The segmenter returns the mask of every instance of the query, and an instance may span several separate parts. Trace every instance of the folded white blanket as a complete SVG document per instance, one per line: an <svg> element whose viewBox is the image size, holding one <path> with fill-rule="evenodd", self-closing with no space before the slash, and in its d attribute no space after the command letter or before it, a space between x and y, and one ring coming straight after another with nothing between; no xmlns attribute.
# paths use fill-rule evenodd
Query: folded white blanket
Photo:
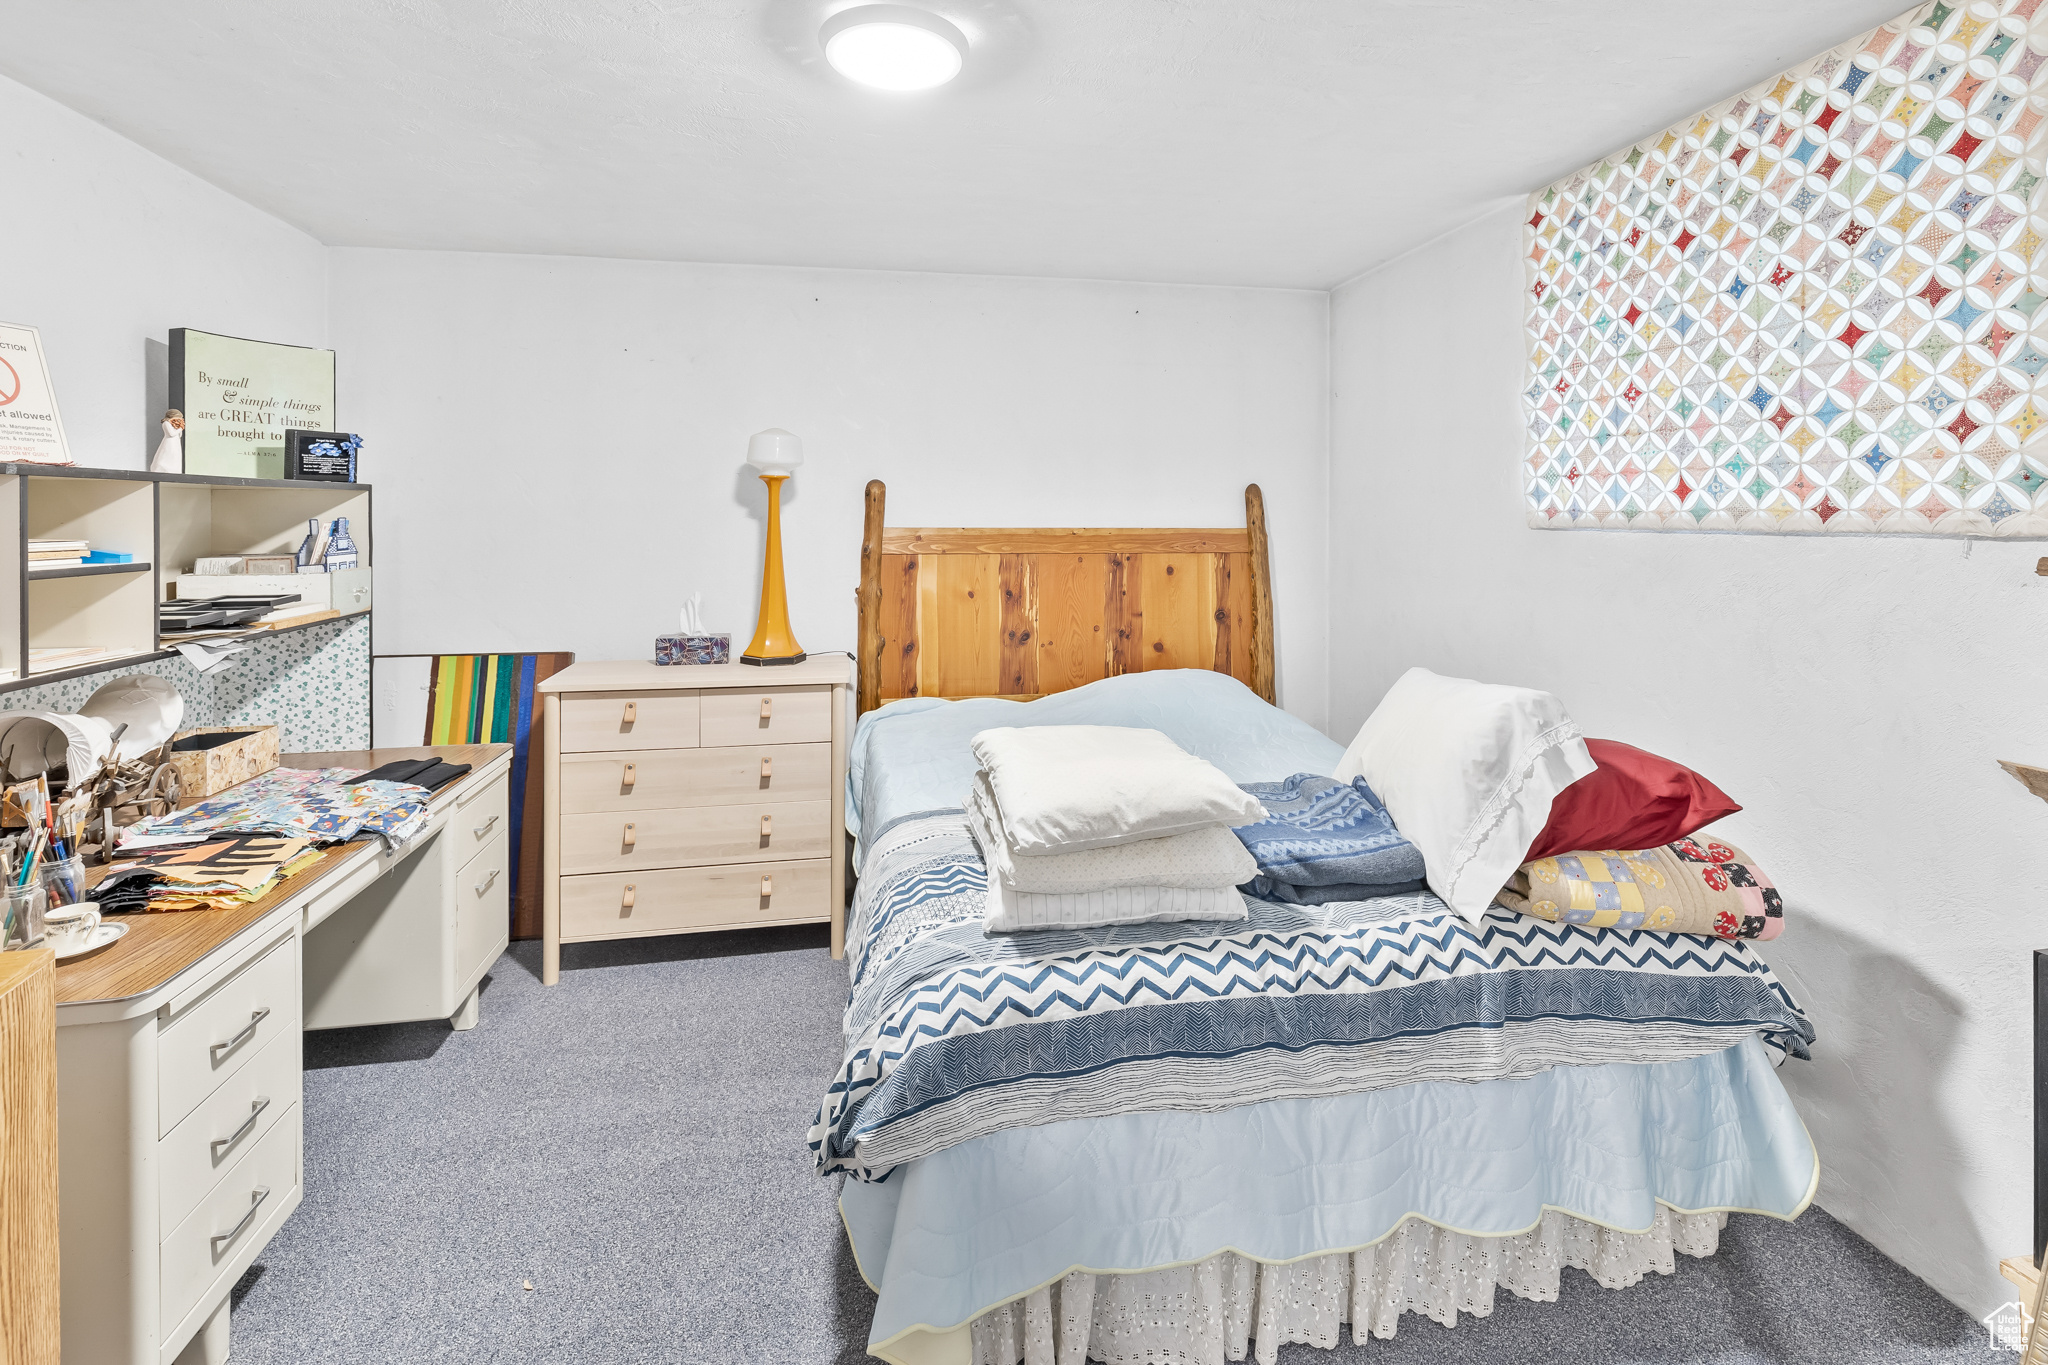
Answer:
<svg viewBox="0 0 2048 1365"><path fill-rule="evenodd" d="M1192 889L1161 887L1124 887L1087 892L1046 894L1015 891L991 879L983 931L993 933L1046 929L1077 929L1122 924L1189 920L1238 921L1249 917L1244 896L1234 888Z"/></svg>
<svg viewBox="0 0 2048 1365"><path fill-rule="evenodd" d="M991 881L1014 891L1039 894L1082 893L1128 887L1219 889L1234 887L1257 876L1258 865L1241 840L1227 827L1216 825L1186 833L1136 840L1083 851L1018 856L1007 837L985 773L978 774L965 802L969 828L981 850Z"/></svg>
<svg viewBox="0 0 2048 1365"><path fill-rule="evenodd" d="M1164 734L1152 729L1106 726L1049 726L982 730L973 737L972 748L980 768L987 773L1003 829L1015 853L1025 856L1075 852L1213 827L1243 825L1264 819L1263 807L1212 764L1186 753Z"/></svg>

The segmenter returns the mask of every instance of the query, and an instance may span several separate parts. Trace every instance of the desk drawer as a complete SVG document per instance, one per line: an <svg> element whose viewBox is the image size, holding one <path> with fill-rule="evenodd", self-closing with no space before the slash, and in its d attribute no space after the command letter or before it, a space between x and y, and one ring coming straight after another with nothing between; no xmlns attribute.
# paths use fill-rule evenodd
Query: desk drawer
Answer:
<svg viewBox="0 0 2048 1365"><path fill-rule="evenodd" d="M509 940L510 835L503 830L458 872L455 883L455 982L458 993L465 993L462 988L497 959Z"/></svg>
<svg viewBox="0 0 2048 1365"><path fill-rule="evenodd" d="M203 1302L209 1289L224 1280L229 1284L248 1266L291 1209L300 1183L302 1110L295 1104L227 1171L214 1188L184 1220L163 1236L160 1247L160 1323L175 1325Z"/></svg>
<svg viewBox="0 0 2048 1365"><path fill-rule="evenodd" d="M766 743L830 742L831 736L831 687L753 691L705 691L700 693L700 743L706 746L731 746Z"/></svg>
<svg viewBox="0 0 2048 1365"><path fill-rule="evenodd" d="M748 803L825 800L830 797L831 747L828 743L592 754L561 757L559 807L566 814L607 811L626 812Z"/></svg>
<svg viewBox="0 0 2048 1365"><path fill-rule="evenodd" d="M738 927L750 924L828 919L831 913L829 860L783 863L758 863L620 875L564 876L560 882L561 939L604 938ZM634 886L631 906L626 904L625 887ZM769 894L762 895L764 877L769 879Z"/></svg>
<svg viewBox="0 0 2048 1365"><path fill-rule="evenodd" d="M451 815L448 824L451 850L458 868L465 868L487 849L493 840L506 834L509 823L509 780L502 775L488 786L462 802Z"/></svg>
<svg viewBox="0 0 2048 1365"><path fill-rule="evenodd" d="M566 815L561 817L561 872L568 874L667 868L748 861L761 862L823 857L829 855L829 802L813 801Z"/></svg>
<svg viewBox="0 0 2048 1365"><path fill-rule="evenodd" d="M560 696L560 748L563 753L639 749L689 748L698 746L699 702L696 692L672 693L597 693Z"/></svg>
<svg viewBox="0 0 2048 1365"><path fill-rule="evenodd" d="M159 1143L160 1227L175 1228L241 1157L253 1149L288 1110L300 1102L302 1086L302 1041L297 1033L282 1033L272 1039L253 1060L224 1082Z"/></svg>
<svg viewBox="0 0 2048 1365"><path fill-rule="evenodd" d="M273 1036L299 1033L299 939L294 934L228 980L158 1035L160 1135L167 1135L216 1088L261 1053Z"/></svg>

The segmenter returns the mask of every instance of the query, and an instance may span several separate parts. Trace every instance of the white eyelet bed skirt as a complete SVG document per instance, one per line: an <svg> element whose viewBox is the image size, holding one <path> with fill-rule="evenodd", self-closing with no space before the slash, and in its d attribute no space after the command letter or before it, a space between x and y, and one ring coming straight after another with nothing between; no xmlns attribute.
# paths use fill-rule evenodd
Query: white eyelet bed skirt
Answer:
<svg viewBox="0 0 2048 1365"><path fill-rule="evenodd" d="M1084 1359L1115 1365L1220 1365L1254 1355L1259 1365L1274 1365L1281 1344L1301 1343L1327 1349L1339 1346L1342 1323L1351 1322L1354 1342L1394 1336L1401 1313L1416 1312L1454 1328L1459 1312L1489 1316L1497 1285L1524 1299L1556 1302L1563 1266L1579 1267L1606 1289L1630 1287L1650 1272L1673 1274L1676 1251L1701 1258L1715 1253L1726 1213L1679 1214L1659 1204L1652 1227L1642 1234L1617 1232L1550 1210L1534 1230L1512 1237L1480 1237L1452 1232L1412 1217L1371 1247L1272 1266L1227 1251L1192 1265L1126 1275L1068 1274L1056 1283L980 1316L971 1322L974 1365L1083 1365Z"/></svg>

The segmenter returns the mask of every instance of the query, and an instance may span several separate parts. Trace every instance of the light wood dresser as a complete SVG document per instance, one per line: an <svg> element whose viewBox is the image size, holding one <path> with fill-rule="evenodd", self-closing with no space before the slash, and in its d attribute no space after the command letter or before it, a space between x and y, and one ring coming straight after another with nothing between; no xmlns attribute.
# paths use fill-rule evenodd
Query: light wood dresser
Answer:
<svg viewBox="0 0 2048 1365"><path fill-rule="evenodd" d="M56 1362L60 1353L59 1288L58 1155L59 1143L53 954L45 949L0 953L0 1256L4 1256L4 1273L0 1273L0 1362Z"/></svg>
<svg viewBox="0 0 2048 1365"><path fill-rule="evenodd" d="M546 828L543 981L558 981L561 944L792 923L830 922L832 956L843 955L845 888L844 799L851 658L827 653L793 665L655 665L647 661L579 663L536 684L545 699Z"/></svg>

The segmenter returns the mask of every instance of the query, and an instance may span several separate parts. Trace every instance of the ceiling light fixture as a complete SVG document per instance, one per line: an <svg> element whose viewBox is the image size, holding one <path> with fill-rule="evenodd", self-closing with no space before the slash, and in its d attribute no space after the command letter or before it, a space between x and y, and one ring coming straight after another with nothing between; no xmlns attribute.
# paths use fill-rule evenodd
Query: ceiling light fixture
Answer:
<svg viewBox="0 0 2048 1365"><path fill-rule="evenodd" d="M962 68L968 49L968 41L959 28L939 16L906 5L868 4L843 10L829 18L819 32L827 62L842 75L862 84L890 91L917 91L933 88L952 80Z"/></svg>

